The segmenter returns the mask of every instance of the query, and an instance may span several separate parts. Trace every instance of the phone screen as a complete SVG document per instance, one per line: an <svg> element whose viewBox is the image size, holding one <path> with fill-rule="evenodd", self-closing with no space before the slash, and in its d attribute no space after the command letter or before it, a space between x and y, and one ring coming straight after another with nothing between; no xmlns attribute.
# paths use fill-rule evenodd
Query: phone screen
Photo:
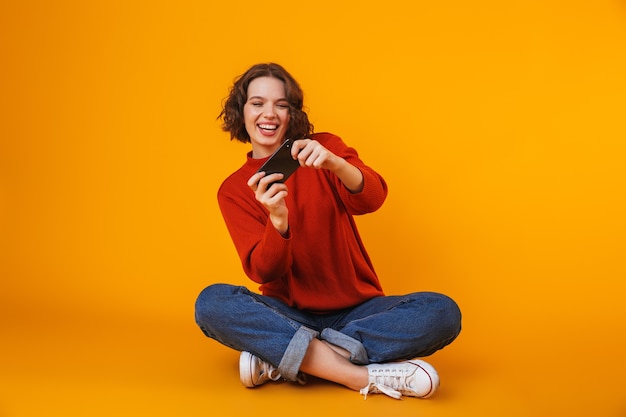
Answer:
<svg viewBox="0 0 626 417"><path fill-rule="evenodd" d="M300 165L298 161L293 159L291 155L292 140L288 139L283 142L283 143L269 158L261 167L257 172L265 171L266 175L277 173L281 173L285 176L280 180L275 182L284 182L287 178L293 174Z"/></svg>

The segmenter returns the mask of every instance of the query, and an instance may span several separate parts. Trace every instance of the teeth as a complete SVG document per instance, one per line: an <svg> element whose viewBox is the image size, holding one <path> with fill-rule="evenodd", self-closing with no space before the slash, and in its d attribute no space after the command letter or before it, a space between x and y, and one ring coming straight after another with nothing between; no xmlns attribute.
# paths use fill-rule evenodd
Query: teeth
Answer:
<svg viewBox="0 0 626 417"><path fill-rule="evenodd" d="M276 130L277 128L277 126L275 125L264 124L260 124L259 127L266 130Z"/></svg>

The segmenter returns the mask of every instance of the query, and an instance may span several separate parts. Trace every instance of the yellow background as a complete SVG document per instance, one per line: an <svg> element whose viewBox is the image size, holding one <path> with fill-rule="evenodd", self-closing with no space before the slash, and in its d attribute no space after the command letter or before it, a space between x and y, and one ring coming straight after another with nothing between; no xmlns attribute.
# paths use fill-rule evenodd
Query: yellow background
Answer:
<svg viewBox="0 0 626 417"><path fill-rule="evenodd" d="M580 415L625 416L624 379L626 188L626 4L617 0L446 1L316 2L110 1L4 1L0 6L0 337L0 416L53 416L362 415L477 416ZM233 78L256 62L279 61L300 81L315 129L339 134L387 179L391 190L382 210L357 220L387 293L435 290L455 297L464 312L464 330L456 342L430 358L442 377L441 391L435 399L395 401L380 395L363 398L352 391L316 380L304 387L281 384L246 390L238 383L237 354L204 337L193 322L193 303L200 290L214 281L248 285L220 216L214 195L223 178L242 163L247 146L230 141L215 119Z"/></svg>

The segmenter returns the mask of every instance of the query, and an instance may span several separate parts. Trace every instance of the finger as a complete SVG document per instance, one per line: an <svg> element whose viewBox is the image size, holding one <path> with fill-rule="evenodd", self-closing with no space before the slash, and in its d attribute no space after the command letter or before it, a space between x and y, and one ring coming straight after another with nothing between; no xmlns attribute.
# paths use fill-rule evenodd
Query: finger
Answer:
<svg viewBox="0 0 626 417"><path fill-rule="evenodd" d="M284 178L284 174L280 173L272 173L274 174L267 175L264 177L260 179L259 184L260 185L264 186L269 189L270 185L277 182Z"/></svg>
<svg viewBox="0 0 626 417"><path fill-rule="evenodd" d="M324 148L323 148L321 149L320 149L314 162L313 161L313 166L318 169L322 167L329 160L330 156L330 152Z"/></svg>
<svg viewBox="0 0 626 417"><path fill-rule="evenodd" d="M308 145L301 150L299 152L297 155L297 159L299 162L301 166L308 166L308 162L311 157L315 152L315 144L311 145L311 141Z"/></svg>
<svg viewBox="0 0 626 417"><path fill-rule="evenodd" d="M267 174L264 174L266 173L261 171L256 173L248 179L247 185L251 188L255 189L257 187L260 180L262 178Z"/></svg>
<svg viewBox="0 0 626 417"><path fill-rule="evenodd" d="M264 193L258 198L261 203L269 209L276 207L281 204L281 200L283 200L287 195L287 188L284 184L280 183L275 183Z"/></svg>
<svg viewBox="0 0 626 417"><path fill-rule="evenodd" d="M321 163L322 162L319 162L322 156L322 152L320 148L316 148L311 151L309 155L307 155L305 162L304 162L307 167L311 167L318 168Z"/></svg>
<svg viewBox="0 0 626 417"><path fill-rule="evenodd" d="M302 150L306 148L308 144L312 140L304 138L306 139L300 139L293 142L291 150L291 154L294 160L295 159L299 159L299 155Z"/></svg>

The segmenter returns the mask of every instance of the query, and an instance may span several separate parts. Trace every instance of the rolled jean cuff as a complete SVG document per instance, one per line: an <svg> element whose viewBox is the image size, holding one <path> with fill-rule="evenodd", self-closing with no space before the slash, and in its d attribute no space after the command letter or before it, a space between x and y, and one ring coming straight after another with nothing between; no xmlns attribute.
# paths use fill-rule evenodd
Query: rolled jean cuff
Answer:
<svg viewBox="0 0 626 417"><path fill-rule="evenodd" d="M350 361L355 364L364 365L369 363L369 360L367 352L365 348L360 341L357 340L342 333L330 328L325 328L321 333L321 339L346 350L350 353Z"/></svg>
<svg viewBox="0 0 626 417"><path fill-rule="evenodd" d="M295 333L288 345L278 367L279 372L283 378L289 381L296 381L301 364L312 340L317 337L319 333L311 329L302 326Z"/></svg>

